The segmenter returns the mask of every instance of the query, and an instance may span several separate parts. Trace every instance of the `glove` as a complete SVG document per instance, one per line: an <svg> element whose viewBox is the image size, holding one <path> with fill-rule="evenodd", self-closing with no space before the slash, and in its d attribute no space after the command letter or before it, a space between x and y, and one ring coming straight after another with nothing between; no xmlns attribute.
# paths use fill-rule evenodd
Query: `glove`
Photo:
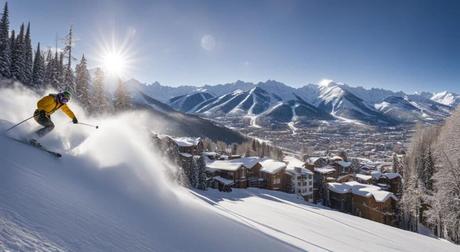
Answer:
<svg viewBox="0 0 460 252"><path fill-rule="evenodd" d="M78 123L78 121L76 117L75 116L72 120L73 123L76 124Z"/></svg>

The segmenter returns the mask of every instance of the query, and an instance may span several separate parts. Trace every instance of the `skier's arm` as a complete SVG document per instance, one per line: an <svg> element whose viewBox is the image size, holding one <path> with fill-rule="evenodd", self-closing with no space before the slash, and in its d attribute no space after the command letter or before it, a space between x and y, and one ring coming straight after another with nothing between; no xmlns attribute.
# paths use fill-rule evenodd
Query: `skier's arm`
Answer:
<svg viewBox="0 0 460 252"><path fill-rule="evenodd" d="M76 117L74 113L72 111L67 105L68 104L63 104L65 105L61 106L61 110L70 118L73 120L77 118Z"/></svg>

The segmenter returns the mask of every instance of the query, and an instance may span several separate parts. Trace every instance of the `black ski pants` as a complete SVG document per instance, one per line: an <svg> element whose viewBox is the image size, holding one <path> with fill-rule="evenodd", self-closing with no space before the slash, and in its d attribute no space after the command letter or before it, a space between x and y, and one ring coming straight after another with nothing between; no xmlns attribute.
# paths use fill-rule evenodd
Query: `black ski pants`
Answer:
<svg viewBox="0 0 460 252"><path fill-rule="evenodd" d="M49 115L47 115L45 111L37 109L34 113L34 118L36 122L44 127L40 129L35 132L38 137L42 137L47 134L53 130L55 126L51 119Z"/></svg>

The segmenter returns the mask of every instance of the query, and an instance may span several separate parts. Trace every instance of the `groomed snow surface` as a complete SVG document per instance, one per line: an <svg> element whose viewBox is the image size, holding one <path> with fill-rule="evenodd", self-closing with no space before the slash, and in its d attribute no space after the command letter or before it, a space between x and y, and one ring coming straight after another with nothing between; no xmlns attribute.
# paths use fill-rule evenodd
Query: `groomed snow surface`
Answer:
<svg viewBox="0 0 460 252"><path fill-rule="evenodd" d="M96 122L101 126L99 130L69 123L69 119L58 112L53 118L57 125L53 133L40 140L44 146L63 152L63 157L58 159L32 147L14 141L0 133L0 251L305 251L458 251L459 247L447 242L401 230L313 205L308 205L294 195L254 189L235 190L231 193L222 193L215 190L193 192L178 186L166 176L176 169L156 153L149 140L147 125L158 121L140 113L129 113L111 118L86 118L77 106L70 103L80 121ZM0 90L0 128L4 129L26 117L32 112L38 97L25 91ZM38 127L32 122L28 122L10 134L22 137Z"/></svg>
<svg viewBox="0 0 460 252"><path fill-rule="evenodd" d="M253 188L247 189L235 189L230 193L221 192L212 189L205 192L197 192L197 197L203 200L226 216L240 222L278 238L306 251L415 251L459 251L460 247L445 241L402 230L365 219L326 208L318 205L306 203L303 199L292 194Z"/></svg>

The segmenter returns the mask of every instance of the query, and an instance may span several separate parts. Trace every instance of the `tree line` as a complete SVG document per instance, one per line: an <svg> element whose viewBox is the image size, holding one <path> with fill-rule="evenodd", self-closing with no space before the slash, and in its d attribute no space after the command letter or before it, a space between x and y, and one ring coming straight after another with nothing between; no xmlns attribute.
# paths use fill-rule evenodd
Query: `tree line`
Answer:
<svg viewBox="0 0 460 252"><path fill-rule="evenodd" d="M460 128L460 109L457 109L449 119L443 125L427 126L418 126L415 134L412 139L410 147L405 158L401 160L395 159L396 167L403 176L404 181L402 197L400 202L401 224L403 228L414 231L419 231L424 228L430 228L436 236L449 240L456 243L460 243Z"/></svg>
<svg viewBox="0 0 460 252"><path fill-rule="evenodd" d="M100 114L127 110L132 107L130 95L123 81L119 80L113 96L106 90L104 73L101 68L96 68L93 79L90 73L85 55L82 55L75 67L72 64L75 59L72 54L72 50L74 43L73 27L71 26L63 41L63 48L58 48L57 39L55 48L49 48L44 51L39 42L34 50L32 44L30 21L26 26L23 22L17 33L14 29L10 31L9 14L8 3L6 2L3 9L2 17L0 21L0 74L1 78L11 80L11 82L3 81L0 87L6 87L12 85L13 82L19 82L26 87L31 89L41 94L50 88L59 92L66 91L71 92L73 98L77 100L86 111L92 114Z"/></svg>

